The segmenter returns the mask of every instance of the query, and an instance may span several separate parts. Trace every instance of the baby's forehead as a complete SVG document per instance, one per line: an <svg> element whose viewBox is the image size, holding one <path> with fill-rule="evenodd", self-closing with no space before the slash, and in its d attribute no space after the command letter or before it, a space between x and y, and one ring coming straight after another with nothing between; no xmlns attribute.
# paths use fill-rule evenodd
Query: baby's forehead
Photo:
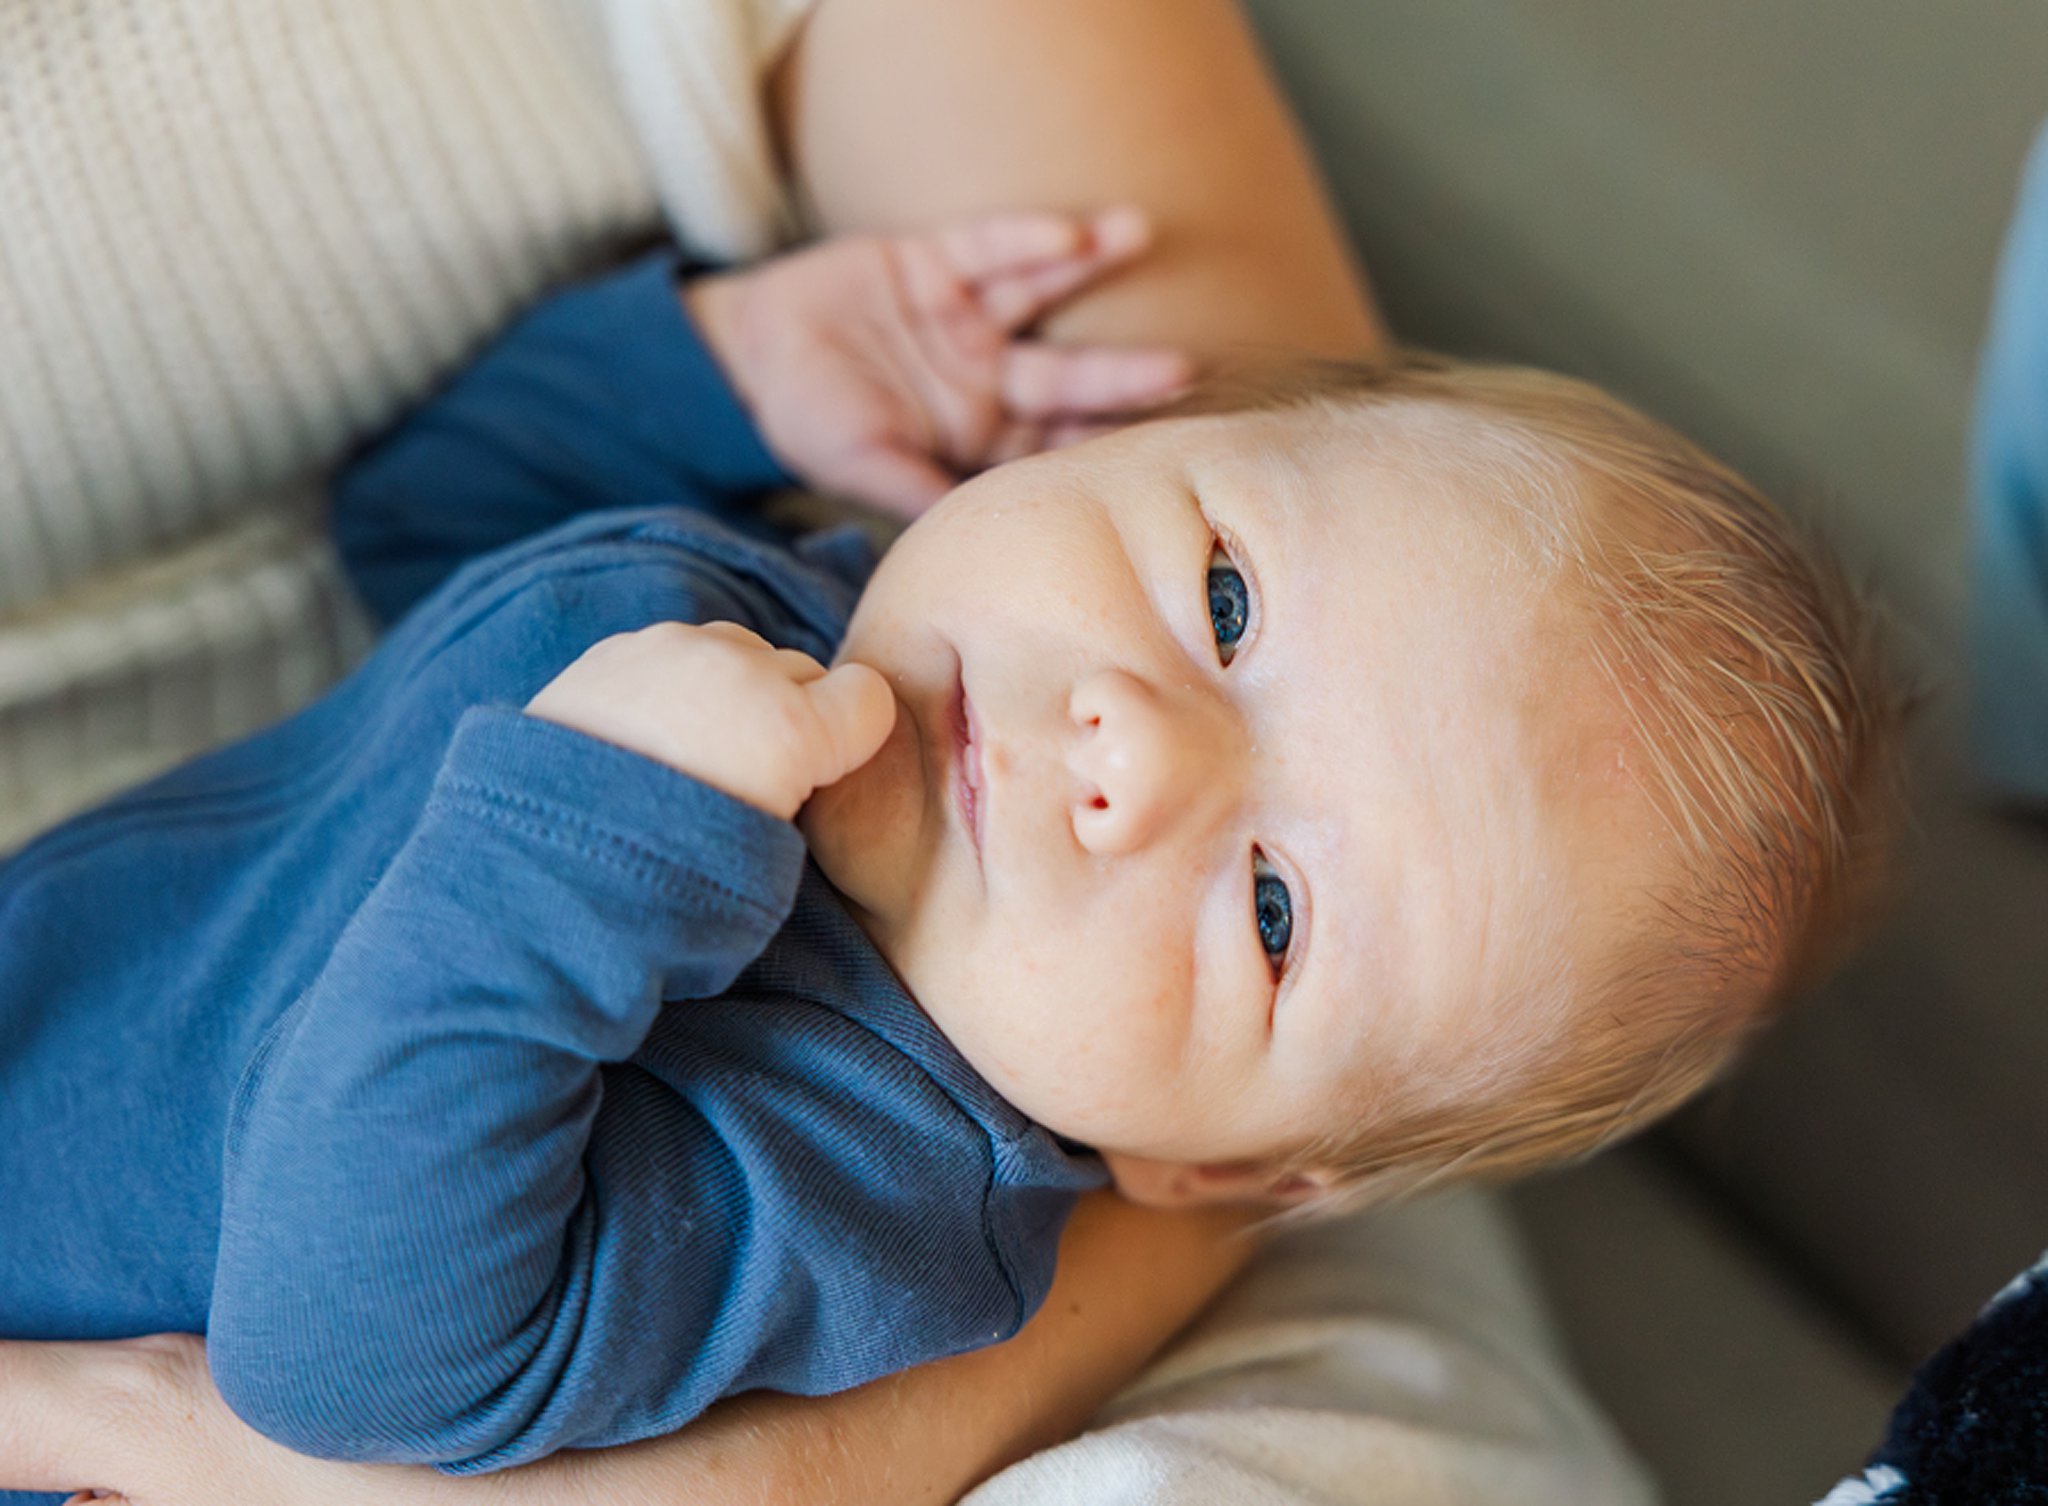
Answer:
<svg viewBox="0 0 2048 1506"><path fill-rule="evenodd" d="M1410 544L1431 543L1440 551L1502 551L1497 563L1508 574L1554 571L1570 552L1594 499L1580 470L1543 438L1472 407L1438 400L1402 399L1372 401L1314 399L1282 407L1214 415L1160 447L1163 456L1207 470L1241 473L1271 493L1268 506L1292 505L1313 515L1325 546L1352 550L1384 543L1390 526L1411 525Z"/></svg>

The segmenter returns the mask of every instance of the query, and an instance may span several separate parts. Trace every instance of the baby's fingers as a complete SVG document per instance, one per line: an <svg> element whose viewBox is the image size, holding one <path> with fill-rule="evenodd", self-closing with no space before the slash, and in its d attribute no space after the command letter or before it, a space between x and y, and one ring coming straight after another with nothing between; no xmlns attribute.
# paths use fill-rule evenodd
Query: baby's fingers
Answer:
<svg viewBox="0 0 2048 1506"><path fill-rule="evenodd" d="M809 654L793 648L778 648L760 634L740 624L731 621L715 620L701 625L698 631L765 652L776 669L796 684L806 684L822 677L826 672L825 667Z"/></svg>
<svg viewBox="0 0 2048 1506"><path fill-rule="evenodd" d="M814 788L835 783L873 758L886 740L897 716L895 697L881 673L864 664L849 662L837 666L805 688L826 738L819 765L812 771Z"/></svg>
<svg viewBox="0 0 2048 1506"><path fill-rule="evenodd" d="M1015 417L1034 418L1100 414L1157 405L1185 393L1194 376L1193 362L1183 353L1164 349L1125 349L1016 343L1003 352L1000 384L1004 408Z"/></svg>

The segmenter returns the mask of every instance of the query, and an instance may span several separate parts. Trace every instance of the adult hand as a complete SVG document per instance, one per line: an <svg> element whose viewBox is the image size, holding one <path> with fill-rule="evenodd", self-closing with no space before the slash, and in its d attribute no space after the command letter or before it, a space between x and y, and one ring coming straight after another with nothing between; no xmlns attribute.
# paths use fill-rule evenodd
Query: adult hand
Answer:
<svg viewBox="0 0 2048 1506"><path fill-rule="evenodd" d="M685 305L778 459L808 485L910 517L930 506L966 473L1106 430L1113 420L1180 395L1194 372L1188 359L1172 349L1042 345L1021 336L1046 311L1144 252L1151 235L1140 212L1120 207L1093 216L1001 212L899 236L847 236L743 270L697 278L684 288Z"/></svg>

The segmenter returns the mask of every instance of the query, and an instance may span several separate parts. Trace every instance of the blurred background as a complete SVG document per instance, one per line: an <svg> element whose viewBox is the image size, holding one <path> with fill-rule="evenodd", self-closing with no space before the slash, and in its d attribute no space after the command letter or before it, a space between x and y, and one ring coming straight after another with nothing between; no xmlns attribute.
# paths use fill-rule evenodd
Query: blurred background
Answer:
<svg viewBox="0 0 2048 1506"><path fill-rule="evenodd" d="M1861 1464L1912 1367L2048 1242L2048 830L1982 812L1964 764L1965 453L1973 373L2001 237L2028 142L2048 108L2048 8L1963 0L1722 0L1698 7L1624 0L1250 0L1250 8L1313 141L1394 326L1405 339L1458 352L1526 358L1596 378L1694 435L1828 531L1896 609L1929 702L1918 735L1918 818L1904 900L1874 945L1824 996L1801 1005L1731 1082L1648 1143L1516 1191L1513 1201L1581 1372L1680 1505L1811 1500Z"/></svg>

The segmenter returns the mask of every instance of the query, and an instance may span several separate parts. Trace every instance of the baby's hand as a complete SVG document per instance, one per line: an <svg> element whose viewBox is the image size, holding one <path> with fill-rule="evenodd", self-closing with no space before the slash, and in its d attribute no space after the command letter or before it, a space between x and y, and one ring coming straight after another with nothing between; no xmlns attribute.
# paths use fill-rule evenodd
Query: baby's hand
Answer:
<svg viewBox="0 0 2048 1506"><path fill-rule="evenodd" d="M737 623L717 622L701 626L667 622L602 640L580 656L526 705L527 714L567 726L670 766L783 819L792 819L815 789L835 782L874 757L896 718L895 697L878 671L853 662L828 670L804 652L775 647Z"/></svg>
<svg viewBox="0 0 2048 1506"><path fill-rule="evenodd" d="M924 511L965 474L1112 427L1104 420L1178 396L1193 376L1187 357L1171 350L1049 345L1018 338L1022 331L1069 295L1144 251L1151 235L1139 211L1122 207L1091 217L1052 213L996 214L913 235L845 237L749 269L697 278L683 289L686 306L778 459L807 484L909 517Z"/></svg>

